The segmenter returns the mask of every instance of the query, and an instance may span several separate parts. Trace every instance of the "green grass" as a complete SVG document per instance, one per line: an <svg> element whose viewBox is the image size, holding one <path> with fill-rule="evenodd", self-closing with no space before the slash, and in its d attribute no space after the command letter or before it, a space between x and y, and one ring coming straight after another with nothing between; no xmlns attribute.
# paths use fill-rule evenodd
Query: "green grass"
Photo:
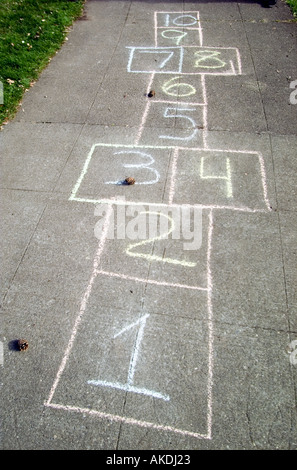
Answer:
<svg viewBox="0 0 297 470"><path fill-rule="evenodd" d="M50 59L61 46L65 40L67 29L82 13L84 0L73 1L65 0L1 0L0 5L0 105L0 126L14 116L25 92L38 77L40 73L48 64Z"/></svg>
<svg viewBox="0 0 297 470"><path fill-rule="evenodd" d="M292 11L294 17L297 19L297 0L286 0L286 1L290 7Z"/></svg>
<svg viewBox="0 0 297 470"><path fill-rule="evenodd" d="M38 77L40 73L47 65L50 59L64 42L68 27L82 14L83 7L85 0L70 1L66 0L0 0L0 126L9 120L15 115L24 93ZM286 0L290 7L295 18L297 19L297 0Z"/></svg>

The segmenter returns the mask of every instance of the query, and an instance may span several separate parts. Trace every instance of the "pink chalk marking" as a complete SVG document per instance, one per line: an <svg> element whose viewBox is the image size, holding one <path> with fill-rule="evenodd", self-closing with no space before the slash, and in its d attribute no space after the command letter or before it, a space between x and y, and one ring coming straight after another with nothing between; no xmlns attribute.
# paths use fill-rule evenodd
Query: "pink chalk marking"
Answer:
<svg viewBox="0 0 297 470"><path fill-rule="evenodd" d="M97 411L92 409L52 403L45 403L45 406L49 407L56 410L60 410L69 412L75 412L85 414L94 417L108 420L112 422L127 423L125 424L136 425L140 427L147 428L155 429L159 431L167 432L171 432L200 439L211 439L210 434L202 434L180 429L178 429L168 425L161 425L154 423L135 419L118 415L114 415L109 413Z"/></svg>
<svg viewBox="0 0 297 470"><path fill-rule="evenodd" d="M79 326L86 309L87 305L92 289L93 284L95 279L97 275L97 269L99 265L101 257L107 238L110 221L110 219L112 212L112 206L109 206L106 214L106 218L103 227L101 239L99 241L98 248L94 258L93 265L93 269L90 280L81 302L80 310L75 322L70 339L54 382L52 387L46 404L49 405L55 392L57 386L63 372L65 368L67 362L75 340Z"/></svg>
<svg viewBox="0 0 297 470"><path fill-rule="evenodd" d="M172 287L179 288L191 289L193 290L208 291L208 287L192 286L184 284L172 283L164 282L146 278L139 278L119 273L117 273L101 270L97 270L96 273L110 277L120 278L126 280L131 280L137 282L157 285L160 286Z"/></svg>
<svg viewBox="0 0 297 470"><path fill-rule="evenodd" d="M208 428L208 435L211 440L212 422L212 399L213 377L213 357L214 353L213 338L214 338L213 331L213 323L212 300L212 291L213 287L211 269L211 256L212 246L213 224L213 211L211 210L209 214L208 239L207 262L207 284L208 288L207 297L208 319L208 330L209 334L208 349L208 379L207 392L208 398L207 402L208 410L207 416Z"/></svg>

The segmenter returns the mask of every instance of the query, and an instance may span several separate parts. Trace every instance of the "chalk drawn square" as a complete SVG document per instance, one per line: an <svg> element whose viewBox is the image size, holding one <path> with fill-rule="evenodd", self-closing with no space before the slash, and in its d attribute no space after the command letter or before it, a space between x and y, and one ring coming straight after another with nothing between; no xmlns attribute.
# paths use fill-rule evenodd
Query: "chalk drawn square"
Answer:
<svg viewBox="0 0 297 470"><path fill-rule="evenodd" d="M184 74L194 74L229 75L236 75L241 74L241 61L239 52L237 48L227 47L218 47L196 46L190 46L188 47L183 47L183 59L181 72Z"/></svg>
<svg viewBox="0 0 297 470"><path fill-rule="evenodd" d="M85 161L80 175L72 191L70 200L74 200L93 203L105 201L114 201L117 199L124 199L133 201L135 203L142 201L153 202L158 202L162 201L167 171L172 151L171 147L145 146L110 144L97 143L93 145ZM135 178L135 184L130 186L124 183L127 177L131 177Z"/></svg>
<svg viewBox="0 0 297 470"><path fill-rule="evenodd" d="M93 270L86 290L82 297L80 306L69 341L45 406L58 410L75 412L122 423L199 438L211 439L213 345L212 318L212 283L209 263L211 247L212 219L212 211L207 211L208 230L207 245L207 289L192 288L191 306L193 314L188 316L183 309L174 313L153 311L151 306L155 299L161 295L165 286L179 291L185 296L190 286L169 285L163 282L154 283L155 290L147 294L143 289L143 296L148 298L152 302L129 305L127 298L128 292L122 290L118 297L118 305L108 306L98 300L98 294L109 295L103 288L102 280L114 277L102 270L101 258L104 253L108 255L108 241L107 236L113 208L109 206L104 220L102 233L93 262ZM131 291L132 277L123 279ZM145 283L150 285L149 270L147 272ZM134 279L136 285L142 284L140 279ZM115 259L117 253L113 253L113 258L109 253L109 259Z"/></svg>
<svg viewBox="0 0 297 470"><path fill-rule="evenodd" d="M128 72L137 73L158 73L175 74L181 72L183 55L183 49L180 47L174 46L176 47L128 47L130 51L127 69Z"/></svg>
<svg viewBox="0 0 297 470"><path fill-rule="evenodd" d="M170 11L166 11L162 12L158 11L155 14L155 28L166 28L170 27L175 28L181 27L186 28L186 27L193 28L200 28L199 11L180 11L174 12Z"/></svg>
<svg viewBox="0 0 297 470"><path fill-rule="evenodd" d="M168 27L166 28L159 28L157 31L157 35L156 39L158 47L173 46L183 46L200 45L202 41L201 40L201 28L186 28Z"/></svg>
<svg viewBox="0 0 297 470"><path fill-rule="evenodd" d="M171 203L200 204L205 207L222 208L247 211L268 211L270 205L267 194L266 175L263 157L258 152L197 149L179 149L175 164L174 170L171 176L172 198Z"/></svg>
<svg viewBox="0 0 297 470"><path fill-rule="evenodd" d="M203 211L199 208L183 208L183 214L179 207L172 207L164 205L161 207L144 205L132 207L133 217L126 216L126 233L121 232L122 239L118 239L116 232L115 238L106 240L105 247L98 268L99 273L117 279L130 280L147 285L181 288L191 290L199 290L204 293L208 292L210 283L208 262L210 254L211 229L208 211ZM118 214L113 211L110 221L111 225L117 224ZM146 227L146 234L138 228ZM142 237L132 240L131 236L138 237L138 233ZM130 214L132 206L127 206ZM156 227L156 231L152 232L152 227ZM174 240L173 237L180 237ZM115 206L116 210L120 206ZM161 229L159 224L163 224Z"/></svg>
<svg viewBox="0 0 297 470"><path fill-rule="evenodd" d="M156 102L160 101L164 102L164 107L167 102L169 107L171 103L185 103L195 105L207 105L206 100L206 94L205 87L201 80L196 76L188 75L185 77L181 74L165 77L161 73L154 76L152 87L156 93L155 97L150 99L150 102Z"/></svg>
<svg viewBox="0 0 297 470"><path fill-rule="evenodd" d="M203 126L203 117L204 115L203 106L196 105L191 103L165 103L156 101L152 101L149 110L149 112L146 119L145 126L150 127L156 127L156 121L158 124L158 128L155 132L157 132L159 138L167 140L169 144L178 146L182 143L188 142L196 138L195 131ZM163 127L174 127L177 135L171 134L169 129L167 134ZM184 129L188 131L183 134L182 131L179 137L177 130Z"/></svg>
<svg viewBox="0 0 297 470"><path fill-rule="evenodd" d="M183 145L188 146L202 147L203 143L203 130L206 125L205 120L205 115L204 106L194 105L191 103L165 103L156 101L152 101L150 105L146 120L145 126L142 133L142 141L147 141L151 132L151 127L154 127L154 134L160 145L181 146Z"/></svg>
<svg viewBox="0 0 297 470"><path fill-rule="evenodd" d="M210 436L211 409L212 333L208 321L202 321L198 318L186 318L182 315L171 318L169 323L167 317L153 314L141 308L131 311L125 309L125 298L119 298L119 310L103 308L98 304L90 303L76 331L75 339L57 383L49 406L67 411L86 413L113 421L129 423L138 426L205 438ZM202 302L207 310L206 300L198 298L201 293L197 293L197 303ZM98 276L94 288L100 288L100 276Z"/></svg>

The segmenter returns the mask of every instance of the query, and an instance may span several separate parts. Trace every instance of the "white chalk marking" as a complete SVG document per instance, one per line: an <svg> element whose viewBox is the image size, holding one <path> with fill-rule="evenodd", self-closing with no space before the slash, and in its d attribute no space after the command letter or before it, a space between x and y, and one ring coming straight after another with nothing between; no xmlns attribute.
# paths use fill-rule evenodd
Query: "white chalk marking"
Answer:
<svg viewBox="0 0 297 470"><path fill-rule="evenodd" d="M159 64L159 68L162 69L166 64L173 56L174 52L172 51L157 51L158 54L168 54L168 56ZM156 53L156 52L155 48L154 50L147 50L139 51L139 53L144 54L149 54Z"/></svg>
<svg viewBox="0 0 297 470"><path fill-rule="evenodd" d="M265 168L264 159L261 153L257 153L259 161L260 167L261 178L263 191L265 204L266 204L267 209L270 211L272 210L270 202L268 198L268 193L266 179L266 173Z"/></svg>
<svg viewBox="0 0 297 470"><path fill-rule="evenodd" d="M127 48L131 49L128 61L127 70L128 73L151 73L153 72L161 74L200 75L202 74L218 76L224 75L228 76L233 75L238 75L242 73L241 68L241 61L238 49L233 47L219 47L203 46L201 51L197 51L193 54L205 54L205 55L197 59L194 65L190 66L194 68L201 68L204 70L185 70L185 68L189 67L189 64L184 64L184 54L193 48L198 48L202 46L190 46L171 46L145 47L127 46ZM132 63L135 58L135 53L142 54L169 54L156 68L154 62L148 69L141 67L138 69L132 70ZM217 57L222 51L232 51L234 54L234 59L229 59L230 68L224 69L227 63ZM207 65L202 63L208 59L216 62L216 65ZM164 67L175 60L174 67L166 68L168 67ZM178 59L176 57L176 53L180 53ZM236 65L235 67L234 60L236 60Z"/></svg>
<svg viewBox="0 0 297 470"><path fill-rule="evenodd" d="M160 73L173 74L180 73L182 68L184 49L180 46L158 47L147 47L125 46L129 49L131 49L128 61L127 70L128 73ZM167 56L162 62L158 64L157 69L154 63L152 63L152 67L148 70L147 69L137 70L131 70L133 59L135 56L135 51L139 54L149 54L154 55L167 54ZM165 66L172 58L175 59L176 53L180 54L176 60L176 63L172 70L168 70Z"/></svg>
<svg viewBox="0 0 297 470"><path fill-rule="evenodd" d="M157 25L158 21L157 20L157 16L158 12L156 10L154 13L154 44L156 48L157 46Z"/></svg>
<svg viewBox="0 0 297 470"><path fill-rule="evenodd" d="M155 391L140 387L136 387L133 385L136 366L138 358L140 351L140 345L142 341L146 322L147 318L151 315L145 314L136 321L125 327L113 336L116 338L121 335L125 333L136 326L140 325L137 335L136 342L131 355L129 367L128 372L127 383L123 384L116 382L110 382L103 380L90 380L86 383L93 385L119 389L127 392L131 392L145 395L150 396L168 401L170 400L170 397Z"/></svg>
<svg viewBox="0 0 297 470"><path fill-rule="evenodd" d="M119 332L118 334L114 336L114 338L122 334L135 326L140 325L137 336L136 341L136 343L131 356L128 374L127 383L128 386L132 386L134 381L134 377L136 365L138 358L140 350L140 345L142 341L145 327L146 321L150 314L146 314L139 318L140 319Z"/></svg>
<svg viewBox="0 0 297 470"><path fill-rule="evenodd" d="M114 338L120 336L134 327L140 324L145 323L147 318L151 315L148 314L146 314L144 315L134 322L128 325L122 329L117 333L112 337Z"/></svg>
<svg viewBox="0 0 297 470"><path fill-rule="evenodd" d="M166 28L172 26L183 27L186 29L197 29L201 28L200 23L200 14L198 10L194 10L190 11L175 11L177 12L169 11L154 11L154 19L155 17L154 25L155 29ZM185 18L187 17L192 19L191 23L183 23L185 22L176 23L177 19L181 18ZM165 19L164 26L159 25L159 23L157 19L157 15L161 16L164 15ZM172 25L170 25L171 17L176 17L172 21ZM198 27L194 27L195 23Z"/></svg>
<svg viewBox="0 0 297 470"><path fill-rule="evenodd" d="M156 162L155 161L151 155L140 151L138 150L122 150L124 151L115 152L114 155L129 154L135 154L140 156L144 158L148 158L149 159L149 163L130 164L123 164L121 165L125 168L135 168L146 169L154 173L155 177L153 180L146 181L140 182L135 182L135 184L142 185L149 185L154 184L159 181L160 177L160 176L159 172L154 168L152 168L149 166ZM104 183L107 184L113 184L111 185L119 184L123 184L123 182L121 181L108 181Z"/></svg>
<svg viewBox="0 0 297 470"><path fill-rule="evenodd" d="M240 54L238 49L235 49L237 58L238 72L239 76L240 75L242 74L241 59Z"/></svg>
<svg viewBox="0 0 297 470"><path fill-rule="evenodd" d="M183 111L192 112L197 110L194 108L177 108L167 107L165 110L163 117L166 118L181 118L189 121L194 129L194 130L191 135L186 137L182 137L163 135L159 135L159 138L177 140L185 141L189 141L191 140L197 135L198 131L196 128L196 123L193 118L184 114L179 114L176 112L185 112ZM170 111L174 111L174 113L170 115Z"/></svg>
<svg viewBox="0 0 297 470"><path fill-rule="evenodd" d="M122 390L122 391L135 393L153 397L155 398L162 399L165 401L169 401L170 397L167 395L165 395L155 391L143 388L133 386L133 385L117 383L118 382L111 382L96 380L89 380L87 383L91 385L100 386Z"/></svg>

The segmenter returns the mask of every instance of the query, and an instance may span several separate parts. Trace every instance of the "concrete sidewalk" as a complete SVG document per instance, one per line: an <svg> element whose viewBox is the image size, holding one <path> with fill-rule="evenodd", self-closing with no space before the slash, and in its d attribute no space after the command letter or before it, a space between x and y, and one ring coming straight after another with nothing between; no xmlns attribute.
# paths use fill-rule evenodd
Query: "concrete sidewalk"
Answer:
<svg viewBox="0 0 297 470"><path fill-rule="evenodd" d="M297 95L296 24L287 5L281 1L271 8L262 8L258 2L88 0L83 17L73 25L69 38L25 96L17 116L0 132L1 176L2 242L1 296L2 300L1 356L2 392L1 449L185 450L206 449L297 449L296 379L297 355L296 280ZM145 239L132 239L136 231L162 219L169 223L168 231L158 235L147 232ZM180 220L192 223L174 238L171 232ZM29 343L28 351L18 352L15 341L24 337ZM136 179L133 185L120 184L129 175Z"/></svg>

